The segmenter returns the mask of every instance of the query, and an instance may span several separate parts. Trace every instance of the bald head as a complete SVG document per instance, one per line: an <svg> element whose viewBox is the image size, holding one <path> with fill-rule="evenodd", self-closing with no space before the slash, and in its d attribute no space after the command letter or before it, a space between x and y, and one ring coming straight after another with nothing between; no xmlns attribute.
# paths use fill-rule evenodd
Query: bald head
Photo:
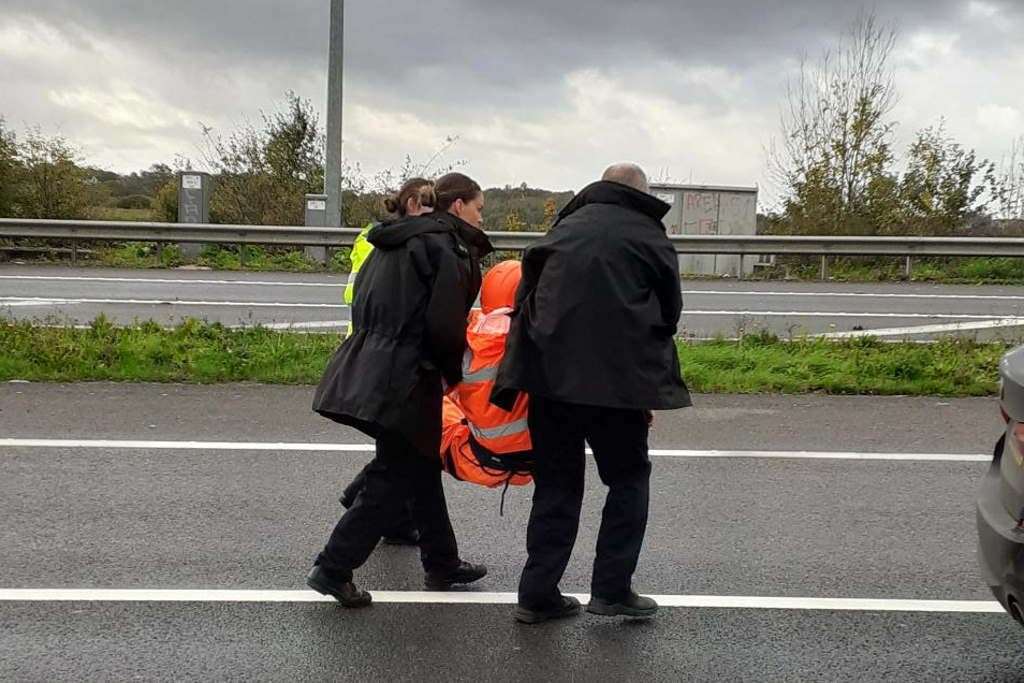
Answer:
<svg viewBox="0 0 1024 683"><path fill-rule="evenodd" d="M607 168L602 176L602 180L616 182L628 186L645 193L649 193L650 190L646 174L637 164L631 163L617 163Z"/></svg>

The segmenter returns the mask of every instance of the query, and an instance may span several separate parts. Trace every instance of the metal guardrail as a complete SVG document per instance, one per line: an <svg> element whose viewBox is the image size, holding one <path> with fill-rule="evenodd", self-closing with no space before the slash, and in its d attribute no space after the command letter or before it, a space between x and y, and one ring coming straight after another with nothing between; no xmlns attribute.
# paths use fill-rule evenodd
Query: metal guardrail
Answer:
<svg viewBox="0 0 1024 683"><path fill-rule="evenodd" d="M132 241L166 243L219 243L337 247L351 246L359 228L315 228L309 227L131 222L30 220L0 219L0 238L24 238L90 241ZM679 253L740 255L785 254L833 256L856 256L873 255L919 257L1024 257L1024 238L924 237L864 237L737 235L671 235L671 240ZM494 246L501 250L524 250L544 233L487 232Z"/></svg>

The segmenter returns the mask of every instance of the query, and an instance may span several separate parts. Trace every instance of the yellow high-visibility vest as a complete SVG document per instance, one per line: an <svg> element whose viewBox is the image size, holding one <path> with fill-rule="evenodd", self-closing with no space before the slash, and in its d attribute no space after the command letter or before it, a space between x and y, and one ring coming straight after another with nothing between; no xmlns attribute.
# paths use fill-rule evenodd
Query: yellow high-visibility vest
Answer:
<svg viewBox="0 0 1024 683"><path fill-rule="evenodd" d="M373 246L367 239L367 235L374 223L368 223L355 239L351 252L351 271L343 295L344 303L351 307L354 297L355 278L357 274L373 250ZM347 336L352 334L353 328L351 317L348 325Z"/></svg>

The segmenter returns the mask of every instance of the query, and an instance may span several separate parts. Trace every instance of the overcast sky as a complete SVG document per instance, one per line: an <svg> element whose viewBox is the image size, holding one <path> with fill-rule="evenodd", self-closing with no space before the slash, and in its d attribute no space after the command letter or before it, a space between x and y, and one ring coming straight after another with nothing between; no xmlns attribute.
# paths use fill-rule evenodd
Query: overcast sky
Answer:
<svg viewBox="0 0 1024 683"><path fill-rule="evenodd" d="M452 134L460 137L447 160L466 160L465 170L487 186L524 183L551 189L575 189L591 180L610 162L635 159L654 175L680 182L766 186L764 148L776 134L785 85L803 53L814 56L833 43L862 8L849 0L439 0L428 2L350 0L346 5L345 158L369 171L400 166L405 154L424 161ZM289 89L324 109L329 0L135 0L4 0L0 7L0 113L15 130L31 124L65 135L79 146L88 162L121 171L137 170L180 154L196 158L202 122L224 132L278 104ZM948 130L962 143L997 161L1024 130L1024 0L892 0L877 4L880 19L897 23L901 34L894 61L901 98L895 116L901 149L917 129L946 117Z"/></svg>

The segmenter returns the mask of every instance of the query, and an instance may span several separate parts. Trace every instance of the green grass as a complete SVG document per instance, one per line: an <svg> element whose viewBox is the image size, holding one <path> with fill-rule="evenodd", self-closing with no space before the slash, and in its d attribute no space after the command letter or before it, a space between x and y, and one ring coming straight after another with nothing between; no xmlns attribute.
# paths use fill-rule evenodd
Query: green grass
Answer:
<svg viewBox="0 0 1024 683"><path fill-rule="evenodd" d="M781 341L770 336L757 335L738 342L720 341L678 345L685 379L697 391L713 393L804 393L963 396L983 396L995 394L998 386L998 362L1009 347L1004 344L983 344L962 340L945 340L933 344L889 343L870 338L839 341L813 340Z"/></svg>
<svg viewBox="0 0 1024 683"><path fill-rule="evenodd" d="M202 383L247 382L286 384L315 384L341 338L336 334L299 334L255 328L236 329L190 320L173 329L163 329L151 322L121 329L100 318L88 329L37 326L24 322L0 322L0 382L15 379L35 381L87 381L100 380ZM767 334L741 340L678 344L684 375L692 391L718 393L802 393L964 396L987 396L997 392L997 364L1008 346L949 340L933 344L885 343L871 339L840 341L781 341Z"/></svg>
<svg viewBox="0 0 1024 683"><path fill-rule="evenodd" d="M100 265L122 268L170 268L189 264L210 268L214 270L272 272L349 272L351 268L350 249L346 248L335 250L329 263L325 266L307 258L302 250L269 251L259 246L249 245L244 248L244 257L237 246L205 245L196 259L185 259L177 245L165 245L161 254L155 243L130 242L111 247L99 249L96 260Z"/></svg>
<svg viewBox="0 0 1024 683"><path fill-rule="evenodd" d="M932 282L940 284L1011 285L1024 284L1024 258L919 258L912 260L910 281ZM828 262L828 275L831 280L845 282L892 282L906 280L905 259L899 258L854 257L850 258L830 258ZM802 259L801 263L791 263L760 271L755 277L774 279L788 277L803 280L817 280L820 276L820 259Z"/></svg>

